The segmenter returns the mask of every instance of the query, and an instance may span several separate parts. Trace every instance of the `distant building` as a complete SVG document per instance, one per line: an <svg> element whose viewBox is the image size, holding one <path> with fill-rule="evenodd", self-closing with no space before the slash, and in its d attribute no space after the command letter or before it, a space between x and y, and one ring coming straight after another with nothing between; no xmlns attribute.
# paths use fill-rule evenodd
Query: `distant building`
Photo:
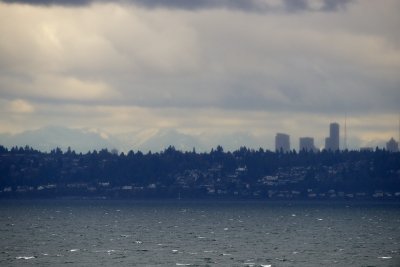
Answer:
<svg viewBox="0 0 400 267"><path fill-rule="evenodd" d="M310 137L301 137L299 140L299 151L303 150L308 151L315 151L316 149L314 145L314 138Z"/></svg>
<svg viewBox="0 0 400 267"><path fill-rule="evenodd" d="M328 150L330 149L330 139L331 138L327 137L325 139L325 149Z"/></svg>
<svg viewBox="0 0 400 267"><path fill-rule="evenodd" d="M330 136L325 139L325 149L328 150L334 151L339 150L339 124L337 123L331 123L330 126Z"/></svg>
<svg viewBox="0 0 400 267"><path fill-rule="evenodd" d="M289 152L290 150L290 136L286 134L282 133L277 133L275 139L275 147L276 151Z"/></svg>
<svg viewBox="0 0 400 267"><path fill-rule="evenodd" d="M399 152L399 146L398 142L395 141L393 137L386 143L386 147L387 151L392 152Z"/></svg>

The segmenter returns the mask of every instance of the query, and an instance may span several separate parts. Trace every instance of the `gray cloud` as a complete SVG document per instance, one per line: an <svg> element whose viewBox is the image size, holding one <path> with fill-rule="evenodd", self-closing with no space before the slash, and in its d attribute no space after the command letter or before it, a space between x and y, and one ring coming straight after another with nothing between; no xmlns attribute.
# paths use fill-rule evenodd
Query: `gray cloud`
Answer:
<svg viewBox="0 0 400 267"><path fill-rule="evenodd" d="M341 8L345 8L347 4L355 0L320 0L315 8L308 0L282 0L281 5L272 4L264 0L183 0L118 0L114 1L108 0L1 0L1 2L10 3L21 3L35 5L42 5L49 6L53 5L72 6L80 6L89 5L93 3L98 3L115 2L139 5L148 8L166 8L190 10L208 9L219 8L224 8L254 12L286 11L289 12L314 11L322 11L327 12L336 11Z"/></svg>
<svg viewBox="0 0 400 267"><path fill-rule="evenodd" d="M307 0L284 0L284 5L286 9L287 10L291 12L301 11L302 10L306 10L310 8Z"/></svg>
<svg viewBox="0 0 400 267"><path fill-rule="evenodd" d="M21 4L40 5L48 5L46 6L53 5L72 6L81 6L90 4L94 1L92 0L44 0L1 0L1 2L3 2L13 4Z"/></svg>
<svg viewBox="0 0 400 267"><path fill-rule="evenodd" d="M59 123L72 128L101 128L114 133L127 132L140 129L174 129L189 133L200 134L212 131L225 137L225 133L241 131L256 133L272 148L275 131L289 132L293 138L312 135L319 138L321 145L328 130L328 122L348 115L349 134L359 137L363 144L374 139L387 140L397 128L393 126L398 117L400 55L398 25L398 1L358 1L350 5L350 1L311 0L303 1L264 0L254 1L146 1L142 0L122 1L107 5L90 4L109 0L51 1L19 1L34 4L27 6L0 3L0 87L0 114L0 131L16 132ZM323 12L310 14L307 10L334 11L328 14ZM273 15L259 15L270 10ZM333 12L343 8L347 8L345 12ZM183 9L202 12L182 12Z"/></svg>
<svg viewBox="0 0 400 267"><path fill-rule="evenodd" d="M353 0L323 0L316 2L318 5L314 7L310 3L308 0L283 0L285 9L290 12L308 11L312 10L315 11L324 11L328 12L335 11L345 8L349 3L355 1Z"/></svg>
<svg viewBox="0 0 400 267"><path fill-rule="evenodd" d="M335 11L342 8L345 8L347 4L348 4L352 1L355 1L353 0L324 0L324 2L323 6L321 10L328 11Z"/></svg>

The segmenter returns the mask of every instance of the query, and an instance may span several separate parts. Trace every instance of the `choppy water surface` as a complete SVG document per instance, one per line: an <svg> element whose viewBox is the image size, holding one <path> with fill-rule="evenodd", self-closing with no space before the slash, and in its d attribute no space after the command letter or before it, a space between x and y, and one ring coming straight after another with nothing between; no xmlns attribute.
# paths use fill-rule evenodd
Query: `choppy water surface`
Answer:
<svg viewBox="0 0 400 267"><path fill-rule="evenodd" d="M0 266L273 266L400 266L400 205L392 203L308 203L231 202L139 201L76 200L6 201L2 200L0 204Z"/></svg>

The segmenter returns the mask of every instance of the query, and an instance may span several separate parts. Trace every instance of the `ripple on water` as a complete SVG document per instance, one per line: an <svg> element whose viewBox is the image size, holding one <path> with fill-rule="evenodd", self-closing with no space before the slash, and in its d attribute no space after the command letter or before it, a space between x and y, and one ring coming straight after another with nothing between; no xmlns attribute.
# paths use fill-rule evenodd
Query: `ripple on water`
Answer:
<svg viewBox="0 0 400 267"><path fill-rule="evenodd" d="M298 266L346 266L346 262L356 266L368 266L395 265L399 252L399 241L400 234L398 230L400 209L395 208L358 209L351 207L347 211L342 208L332 209L331 205L326 205L317 212L312 210L307 213L308 206L286 208L281 205L268 203L245 205L239 203L211 205L207 202L207 210L201 211L202 204L185 204L184 209L181 204L145 204L147 207L109 203L107 209L83 203L67 210L62 203L57 204L57 209L62 213L55 213L56 208L49 210L38 218L33 207L33 211L27 217L22 208L11 209L0 203L0 246L8 252L0 253L0 266L5 266L12 261L15 266L34 265L62 266L66 262L71 262L70 266L74 266L80 262L89 263L96 259L106 266L127 266L131 264L141 266L242 266L251 265L255 267ZM207 212L207 217L202 216L202 212ZM67 213L73 213L72 219ZM155 208L159 208L157 213L154 213ZM51 213L53 220L48 219ZM88 267L96 266L88 263ZM116 213L119 208L122 212Z"/></svg>

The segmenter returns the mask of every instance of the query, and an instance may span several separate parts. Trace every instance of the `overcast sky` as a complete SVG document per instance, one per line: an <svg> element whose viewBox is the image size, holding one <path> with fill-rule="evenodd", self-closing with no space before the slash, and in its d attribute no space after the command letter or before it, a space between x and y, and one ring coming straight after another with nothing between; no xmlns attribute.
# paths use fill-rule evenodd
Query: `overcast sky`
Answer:
<svg viewBox="0 0 400 267"><path fill-rule="evenodd" d="M16 133L49 125L61 125L73 128L94 129L112 134L142 130L171 128L187 134L248 132L266 138L265 147L272 148L275 132L286 132L294 139L304 136L314 136L318 145L323 144L323 139L328 133L329 122L336 121L343 126L346 113L350 146L365 146L393 137L397 139L400 103L400 1L396 0L132 0L109 1L105 0L52 0L22 1L0 1L0 128L0 132Z"/></svg>

